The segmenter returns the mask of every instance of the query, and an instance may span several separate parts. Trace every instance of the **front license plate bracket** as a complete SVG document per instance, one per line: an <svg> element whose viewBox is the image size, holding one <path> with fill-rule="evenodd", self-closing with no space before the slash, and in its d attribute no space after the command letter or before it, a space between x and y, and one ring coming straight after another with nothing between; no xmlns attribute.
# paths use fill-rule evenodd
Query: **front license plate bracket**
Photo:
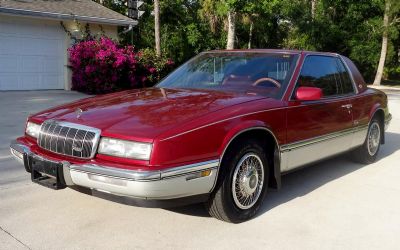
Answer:
<svg viewBox="0 0 400 250"><path fill-rule="evenodd" d="M30 156L29 160L31 172L31 178L32 182L36 183L49 188L57 190L66 188L66 186L63 174L63 164L61 163L50 161L43 159Z"/></svg>

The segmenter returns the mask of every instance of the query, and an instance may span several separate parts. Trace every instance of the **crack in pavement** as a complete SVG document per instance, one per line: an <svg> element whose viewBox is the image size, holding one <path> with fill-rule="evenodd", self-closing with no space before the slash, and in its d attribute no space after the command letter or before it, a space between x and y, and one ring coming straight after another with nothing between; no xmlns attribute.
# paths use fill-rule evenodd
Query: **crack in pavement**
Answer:
<svg viewBox="0 0 400 250"><path fill-rule="evenodd" d="M4 232L10 236L18 242L28 249L31 249L29 246L24 243L14 236L9 232L2 227L0 225L0 230Z"/></svg>

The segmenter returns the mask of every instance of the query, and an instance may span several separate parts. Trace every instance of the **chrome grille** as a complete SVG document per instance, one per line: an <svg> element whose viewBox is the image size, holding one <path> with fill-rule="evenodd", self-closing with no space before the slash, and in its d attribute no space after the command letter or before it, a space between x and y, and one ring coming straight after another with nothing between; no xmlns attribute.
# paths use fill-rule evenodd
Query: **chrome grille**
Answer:
<svg viewBox="0 0 400 250"><path fill-rule="evenodd" d="M38 139L38 145L44 149L59 154L80 158L92 158L95 153L100 136L100 130L95 128L85 126L77 124L65 122L61 122L52 120L48 120L42 124Z"/></svg>

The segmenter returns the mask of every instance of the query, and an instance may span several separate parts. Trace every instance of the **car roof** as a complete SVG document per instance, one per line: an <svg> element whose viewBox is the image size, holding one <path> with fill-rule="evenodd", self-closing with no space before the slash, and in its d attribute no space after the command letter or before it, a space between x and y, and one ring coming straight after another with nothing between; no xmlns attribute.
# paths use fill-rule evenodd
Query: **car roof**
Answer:
<svg viewBox="0 0 400 250"><path fill-rule="evenodd" d="M340 54L329 52L325 52L311 51L301 50L281 49L235 49L231 50L214 50L204 52L206 53L222 53L226 52L251 53L276 53L295 54L302 54L307 55L311 54L322 55L337 56Z"/></svg>

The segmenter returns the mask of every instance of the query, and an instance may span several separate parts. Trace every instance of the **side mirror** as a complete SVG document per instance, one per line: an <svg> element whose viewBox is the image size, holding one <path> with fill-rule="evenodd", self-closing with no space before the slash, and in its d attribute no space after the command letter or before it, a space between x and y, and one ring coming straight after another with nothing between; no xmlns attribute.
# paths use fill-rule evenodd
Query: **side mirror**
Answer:
<svg viewBox="0 0 400 250"><path fill-rule="evenodd" d="M295 94L297 100L305 101L309 101L320 100L323 96L322 89L314 87L299 87L296 92L296 96Z"/></svg>

